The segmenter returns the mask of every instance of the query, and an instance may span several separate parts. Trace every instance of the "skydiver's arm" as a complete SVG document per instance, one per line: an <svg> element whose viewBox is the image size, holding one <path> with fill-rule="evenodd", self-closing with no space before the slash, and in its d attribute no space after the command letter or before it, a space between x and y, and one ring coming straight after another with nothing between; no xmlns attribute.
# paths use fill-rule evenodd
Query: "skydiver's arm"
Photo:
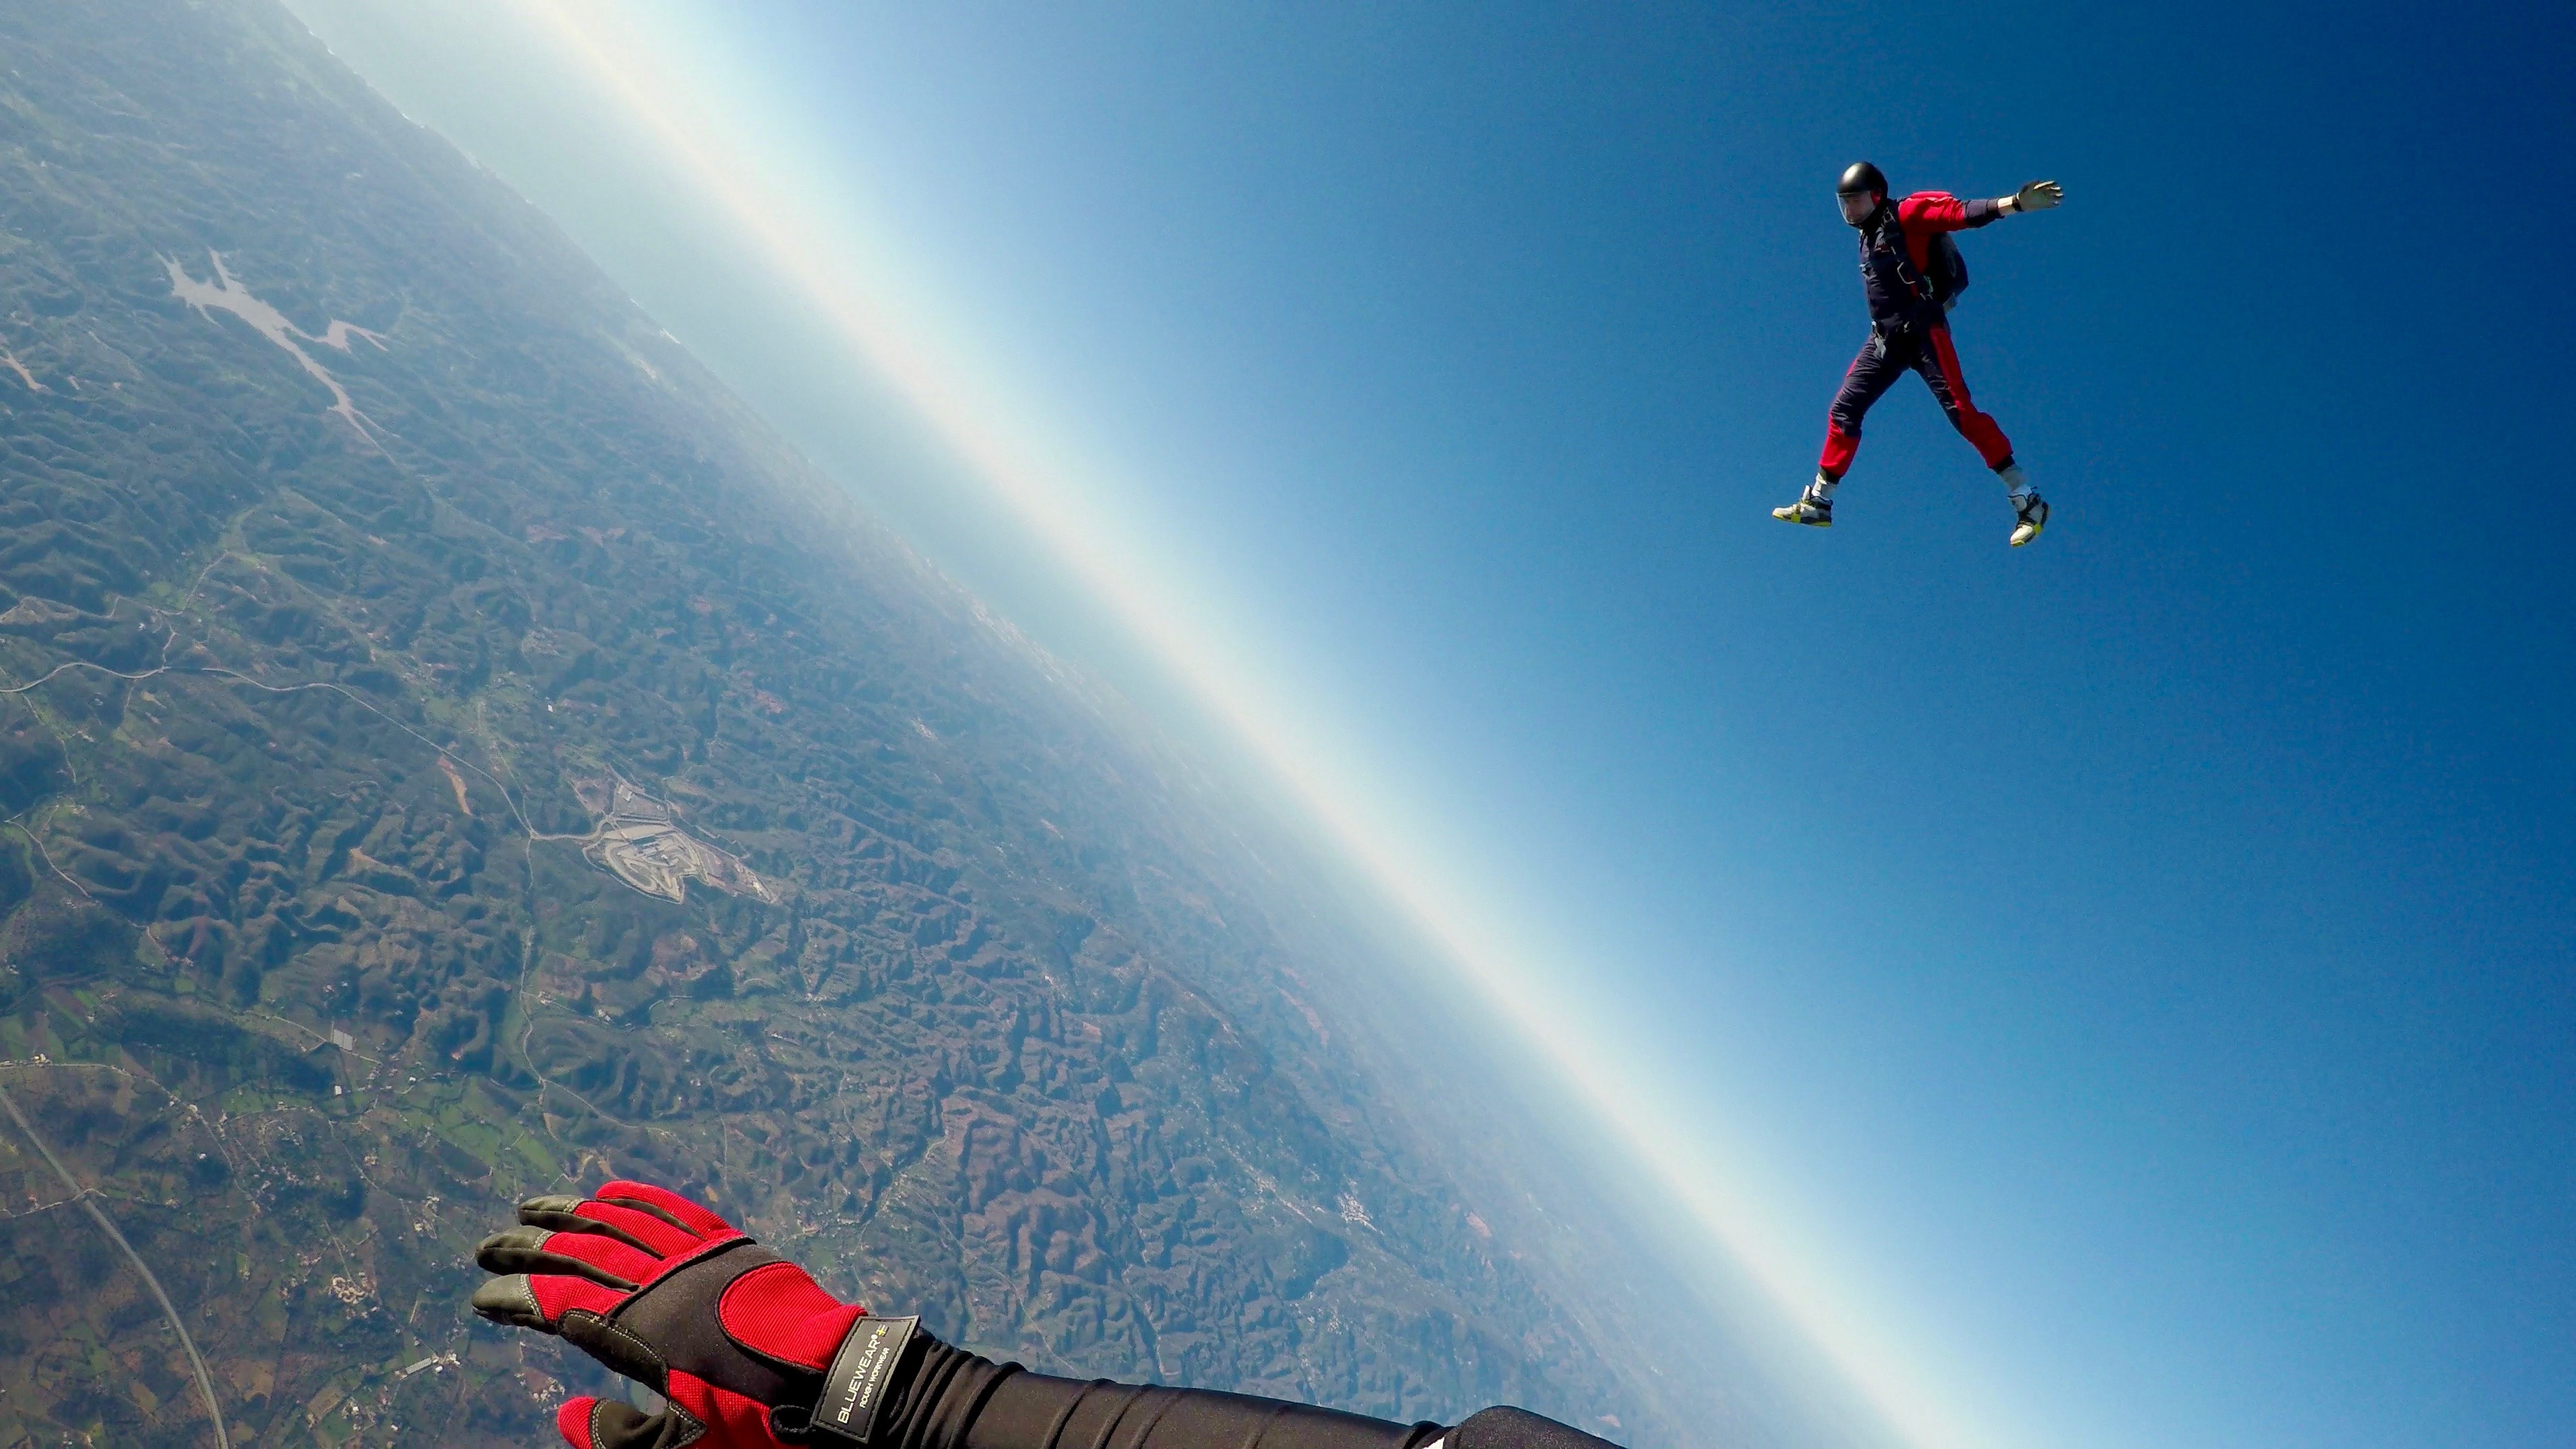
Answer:
<svg viewBox="0 0 2576 1449"><path fill-rule="evenodd" d="M473 1293L473 1310L492 1322L557 1335L662 1397L653 1409L578 1395L558 1408L557 1428L572 1449L656 1449L676 1443L718 1449L1059 1449L1079 1445L1157 1449L1613 1449L1607 1442L1517 1408L1485 1408L1452 1428L1429 1422L1402 1424L1266 1398L1206 1391L1055 1378L983 1358L919 1332L915 1318L879 1318L828 1293L806 1273L700 1204L653 1185L618 1179L590 1199L546 1194L520 1204L520 1225L484 1240L476 1262L493 1276Z"/></svg>
<svg viewBox="0 0 2576 1449"><path fill-rule="evenodd" d="M1999 202L1983 199L1963 201L1946 193L1924 192L1907 197L1898 204L1898 222L1909 236L1921 238L1934 234L1983 227L2002 215Z"/></svg>
<svg viewBox="0 0 2576 1449"><path fill-rule="evenodd" d="M1611 1449L1607 1442L1526 1411L1505 1407L1487 1408L1449 1429L1428 1422L1406 1425L1271 1399L1199 1390L1068 1380L1001 1366L925 1338L925 1345L872 1441L937 1449L1038 1449L1115 1442L1127 1449L1198 1449L1210 1445L1239 1445L1251 1449Z"/></svg>

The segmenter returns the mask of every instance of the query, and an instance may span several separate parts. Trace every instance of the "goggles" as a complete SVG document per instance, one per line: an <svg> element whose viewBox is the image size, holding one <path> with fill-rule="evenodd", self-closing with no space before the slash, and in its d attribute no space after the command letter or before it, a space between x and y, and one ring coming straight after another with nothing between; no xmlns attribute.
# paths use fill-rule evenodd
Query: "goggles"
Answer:
<svg viewBox="0 0 2576 1449"><path fill-rule="evenodd" d="M1859 192L1855 193L1838 193L1838 200L1842 217L1847 224L1856 225L1865 220L1878 206L1880 199L1875 193Z"/></svg>

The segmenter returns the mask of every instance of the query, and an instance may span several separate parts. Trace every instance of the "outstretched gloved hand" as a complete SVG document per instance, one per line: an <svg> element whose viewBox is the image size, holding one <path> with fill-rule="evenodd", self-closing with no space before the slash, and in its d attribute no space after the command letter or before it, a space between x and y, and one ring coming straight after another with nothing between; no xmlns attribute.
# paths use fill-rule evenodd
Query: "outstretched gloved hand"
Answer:
<svg viewBox="0 0 2576 1449"><path fill-rule="evenodd" d="M590 1198L537 1197L519 1205L520 1227L485 1240L477 1261L496 1276L472 1295L476 1311L498 1322L561 1335L616 1371L661 1391L668 1403L651 1415L623 1403L575 1397L558 1412L558 1428L574 1449L932 1449L1044 1449L1118 1442L1133 1449L1185 1449L1255 1444L1300 1449L1614 1449L1604 1441L1514 1407L1490 1407L1450 1429L1433 1422L1400 1424L1304 1405L1227 1393L1058 1378L992 1362L919 1332L914 1318L878 1318L828 1295L807 1275L695 1203L651 1185L616 1180Z"/></svg>
<svg viewBox="0 0 2576 1449"><path fill-rule="evenodd" d="M866 1309L837 1301L804 1272L696 1203L650 1184L613 1180L588 1199L545 1195L519 1205L520 1226L483 1241L477 1264L495 1275L472 1295L473 1309L491 1321L560 1335L613 1370L659 1391L668 1403L652 1416L624 1403L574 1397L558 1412L558 1428L575 1449L662 1449L683 1444L718 1449L772 1449L821 1429L820 1443L837 1437L813 1419L830 1383L845 1432L864 1439L866 1420L851 1426L852 1409L874 1410L914 1325L910 1319L866 1320Z"/></svg>
<svg viewBox="0 0 2576 1449"><path fill-rule="evenodd" d="M2063 188L2054 180L2041 180L2027 183L2018 190L2013 199L2017 211L2035 211L2052 209L2063 201Z"/></svg>

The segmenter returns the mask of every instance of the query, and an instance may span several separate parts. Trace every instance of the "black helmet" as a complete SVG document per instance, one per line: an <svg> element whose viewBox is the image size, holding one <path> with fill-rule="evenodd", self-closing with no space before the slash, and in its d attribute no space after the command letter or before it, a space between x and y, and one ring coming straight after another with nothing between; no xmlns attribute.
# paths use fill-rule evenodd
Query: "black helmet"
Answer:
<svg viewBox="0 0 2576 1449"><path fill-rule="evenodd" d="M1873 164L1867 161L1861 161L1853 164L1843 172L1837 187L1838 195L1873 193L1883 196L1889 191L1884 174Z"/></svg>

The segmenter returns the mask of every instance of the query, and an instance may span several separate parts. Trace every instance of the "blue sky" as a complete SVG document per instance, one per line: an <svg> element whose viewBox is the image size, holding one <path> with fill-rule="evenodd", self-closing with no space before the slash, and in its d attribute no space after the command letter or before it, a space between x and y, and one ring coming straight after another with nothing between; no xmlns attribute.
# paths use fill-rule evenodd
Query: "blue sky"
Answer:
<svg viewBox="0 0 2576 1449"><path fill-rule="evenodd" d="M1151 697L1174 657L1096 586L1104 562L1144 560L1147 592L1195 621L1177 649L1254 710L1475 934L1524 943L1499 972L1533 1000L1579 1003L1582 1053L1612 1049L1740 1190L1816 1308L1937 1436L2028 1444L2559 1444L2576 1416L2576 1051L2565 391L2548 363L2569 331L2569 28L2537 7L1798 7L893 7L653 0L610 20L586 0L294 0L361 71L546 208L676 334L945 564L1036 633ZM1966 375L2056 509L2046 537L2012 552L2002 493L1910 379L1874 413L1830 534L1770 522L1811 470L1826 402L1865 325L1833 175L1867 155L1904 188L1990 196L2053 175L2069 203L1966 238L1976 282L1954 318ZM797 244L748 239L599 77L627 82L808 217ZM861 312L916 351L853 348L843 324ZM851 306L819 309L797 270L845 279Z"/></svg>

